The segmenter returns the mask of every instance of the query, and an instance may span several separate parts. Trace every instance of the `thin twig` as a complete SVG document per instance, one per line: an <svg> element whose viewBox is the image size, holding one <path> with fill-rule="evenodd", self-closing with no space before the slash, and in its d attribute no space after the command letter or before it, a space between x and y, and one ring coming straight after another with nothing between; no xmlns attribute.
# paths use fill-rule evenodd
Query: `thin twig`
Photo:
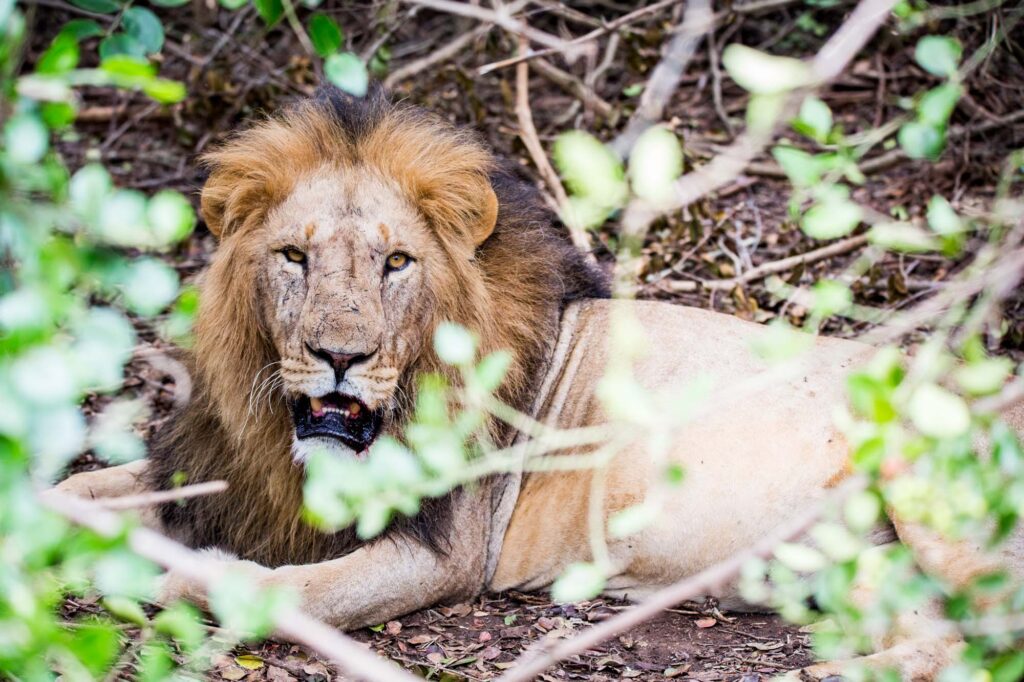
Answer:
<svg viewBox="0 0 1024 682"><path fill-rule="evenodd" d="M105 498L96 498L90 501L107 510L117 511L154 506L170 502L218 493L227 490L228 484L223 479L196 484L183 486L169 490L156 491L133 495Z"/></svg>
<svg viewBox="0 0 1024 682"><path fill-rule="evenodd" d="M313 618L294 607L286 607L274 612L273 619L276 632L285 638L306 646L337 664L341 668L358 679L376 682L415 682L420 679L387 662L335 629ZM134 528L127 533L128 544L137 554L167 569L172 570L210 589L223 577L223 562L210 561L184 546L154 531L144 528ZM43 505L73 522L106 537L118 537L124 530L124 524L120 516L94 503L51 490L39 498Z"/></svg>
<svg viewBox="0 0 1024 682"><path fill-rule="evenodd" d="M493 24L485 24L463 34L426 56L404 65L389 74L384 81L384 86L389 89L397 84L414 76L436 64L446 61L452 58L481 36L485 35L493 28Z"/></svg>
<svg viewBox="0 0 1024 682"><path fill-rule="evenodd" d="M434 10L471 18L497 25L509 32L524 36L532 41L565 53L570 59L578 53L579 48L557 37L534 28L512 16L514 12L510 6L505 6L498 10L490 10L477 5L449 0L403 0L410 4L420 5Z"/></svg>
<svg viewBox="0 0 1024 682"><path fill-rule="evenodd" d="M658 592L634 607L600 623L572 638L559 641L548 649L543 648L545 643L531 654L524 654L518 665L499 678L499 682L524 682L530 680L558 661L592 648L618 634L655 616L663 610L687 600L703 597L721 586L733 581L747 562L753 559L769 557L779 545L803 535L829 508L865 487L867 480L858 475L844 482L798 517L780 526L750 548Z"/></svg>
<svg viewBox="0 0 1024 682"><path fill-rule="evenodd" d="M561 212L569 206L569 199L556 172L551 165L542 147L535 128L529 101L529 66L525 61L517 66L516 80L517 92L515 109L520 129L520 136L540 174L554 196ZM590 245L588 237L582 228L567 223L571 239L576 247L584 253L590 253ZM520 49L525 49L526 44L525 38L520 38Z"/></svg>
<svg viewBox="0 0 1024 682"><path fill-rule="evenodd" d="M583 45L599 38L608 33L615 31L619 28L663 9L682 2L682 0L662 0L651 5L644 7L622 16L591 32L570 41L566 44L573 47ZM560 50L552 48L522 54L509 58L484 65L477 70L478 75L485 75L491 71L515 65L521 62L558 53Z"/></svg>
<svg viewBox="0 0 1024 682"><path fill-rule="evenodd" d="M603 99L592 89L575 76L561 69L542 59L538 59L532 65L539 74L564 90L582 101L585 106L607 120L611 119L616 109L609 103Z"/></svg>

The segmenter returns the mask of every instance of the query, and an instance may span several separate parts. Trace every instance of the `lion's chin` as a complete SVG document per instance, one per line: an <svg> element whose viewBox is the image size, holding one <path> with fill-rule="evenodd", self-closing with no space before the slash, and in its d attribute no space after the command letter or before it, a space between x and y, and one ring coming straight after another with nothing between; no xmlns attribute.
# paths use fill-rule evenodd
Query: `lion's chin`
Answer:
<svg viewBox="0 0 1024 682"><path fill-rule="evenodd" d="M292 450L293 460L298 464L304 466L314 454L322 452L333 456L349 458L360 458L366 456L366 450L358 452L337 439L329 437L313 437L301 438L293 435Z"/></svg>

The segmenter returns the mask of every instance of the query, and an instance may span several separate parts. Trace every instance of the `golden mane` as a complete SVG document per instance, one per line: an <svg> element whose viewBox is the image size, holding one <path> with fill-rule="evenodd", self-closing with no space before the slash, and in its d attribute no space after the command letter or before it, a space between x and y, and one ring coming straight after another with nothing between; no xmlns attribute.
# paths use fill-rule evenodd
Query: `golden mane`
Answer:
<svg viewBox="0 0 1024 682"><path fill-rule="evenodd" d="M499 396L519 409L529 409L532 388L539 382L564 304L576 298L607 295L603 277L588 265L553 222L532 187L512 175L474 136L416 108L392 103L379 89L359 100L327 88L314 99L300 103L241 132L203 160L212 170L202 195L202 214L221 243L200 285L202 296L190 361L196 384L193 401L159 437L153 449L153 485L166 489L183 471L190 481L226 478L231 486L226 494L163 508L166 525L195 546L217 545L265 565L318 561L350 551L360 543L350 531L325 535L301 521L302 472L290 459L290 426L282 396L267 407L253 407L250 394L265 367L277 360L264 323L255 262L263 245L261 227L269 211L289 195L299 180L327 164L340 170L369 165L394 182L422 213L448 258L442 286L433 292L434 312L422 330L424 352L403 374L401 420L412 404L418 376L429 371L455 377L433 352L429 338L440 321L454 321L472 330L480 340L481 353L507 349L515 358ZM391 529L441 550L447 531L447 499L426 501L416 518L396 520ZM499 442L511 437L507 430L494 429Z"/></svg>

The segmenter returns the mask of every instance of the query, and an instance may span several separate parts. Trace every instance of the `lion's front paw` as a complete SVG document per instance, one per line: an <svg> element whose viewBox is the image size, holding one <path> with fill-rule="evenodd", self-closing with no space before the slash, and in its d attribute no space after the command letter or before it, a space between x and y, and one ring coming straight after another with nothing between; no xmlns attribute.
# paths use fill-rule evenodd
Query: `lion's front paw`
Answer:
<svg viewBox="0 0 1024 682"><path fill-rule="evenodd" d="M235 555L216 548L209 548L198 552L206 565L201 571L202 579L176 569L168 571L161 579L157 592L157 603L165 605L177 600L188 600L203 608L208 608L207 585L229 575L242 576L254 580L269 573L270 569L251 561L237 559Z"/></svg>

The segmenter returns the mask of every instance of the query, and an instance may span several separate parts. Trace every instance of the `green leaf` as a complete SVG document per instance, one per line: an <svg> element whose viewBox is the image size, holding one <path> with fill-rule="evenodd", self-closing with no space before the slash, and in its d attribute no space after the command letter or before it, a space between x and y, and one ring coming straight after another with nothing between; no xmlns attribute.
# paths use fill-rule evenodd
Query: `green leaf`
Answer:
<svg viewBox="0 0 1024 682"><path fill-rule="evenodd" d="M114 615L120 619L137 625L144 626L148 624L148 619L144 611L137 600L128 597L118 596L108 596L103 601L103 606Z"/></svg>
<svg viewBox="0 0 1024 682"><path fill-rule="evenodd" d="M941 245L934 236L908 223L891 222L877 224L869 231L868 236L871 243L891 250L911 253L938 250Z"/></svg>
<svg viewBox="0 0 1024 682"><path fill-rule="evenodd" d="M945 146L945 133L943 129L918 121L913 121L903 125L898 132L898 142L908 156L913 159L921 159L936 160L941 154Z"/></svg>
<svg viewBox="0 0 1024 682"><path fill-rule="evenodd" d="M122 289L125 303L129 309L141 315L150 316L159 313L175 299L178 291L179 279L175 270L161 261L149 258L132 262L123 278Z"/></svg>
<svg viewBox="0 0 1024 682"><path fill-rule="evenodd" d="M247 3L247 0L218 0L219 4L226 9L233 11L239 9Z"/></svg>
<svg viewBox="0 0 1024 682"><path fill-rule="evenodd" d="M450 322L442 322L434 332L434 348L441 360L450 365L465 365L474 361L476 342L471 333L461 326Z"/></svg>
<svg viewBox="0 0 1024 682"><path fill-rule="evenodd" d="M950 77L955 75L962 55L962 48L960 42L955 38L943 36L925 36L918 41L915 50L915 58L919 65L933 75L941 77Z"/></svg>
<svg viewBox="0 0 1024 682"><path fill-rule="evenodd" d="M253 0L253 5L256 7L257 11L267 26L273 26L279 21L283 14L283 5L281 0Z"/></svg>
<svg viewBox="0 0 1024 682"><path fill-rule="evenodd" d="M507 351L496 351L483 358L476 368L475 376L482 389L489 392L495 391L504 379L512 361L512 357Z"/></svg>
<svg viewBox="0 0 1024 682"><path fill-rule="evenodd" d="M822 170L822 165L816 157L802 150L793 147L777 146L772 149L772 154L791 182L797 187L811 187L819 182Z"/></svg>
<svg viewBox="0 0 1024 682"><path fill-rule="evenodd" d="M960 397L941 387L928 383L916 389L908 404L908 413L912 422L922 434L936 438L953 438L964 435L970 427L970 413L968 407Z"/></svg>
<svg viewBox="0 0 1024 682"><path fill-rule="evenodd" d="M120 549L106 553L95 565L96 586L104 595L137 598L151 598L154 592L158 570L152 563L127 550Z"/></svg>
<svg viewBox="0 0 1024 682"><path fill-rule="evenodd" d="M119 632L111 624L98 621L78 623L73 636L67 638L66 645L69 651L81 662L85 669L95 677L102 677L104 672L113 664L120 650Z"/></svg>
<svg viewBox="0 0 1024 682"><path fill-rule="evenodd" d="M156 73L156 67L146 60L144 56L121 54L115 54L102 60L100 67L103 71L115 77L142 78L152 78Z"/></svg>
<svg viewBox="0 0 1024 682"><path fill-rule="evenodd" d="M7 155L12 162L20 164L34 164L41 160L49 148L49 133L42 121L32 114L22 113L14 116L8 121L4 129L4 138Z"/></svg>
<svg viewBox="0 0 1024 682"><path fill-rule="evenodd" d="M191 204L181 193L170 190L162 190L150 199L147 209L147 220L156 241L159 245L169 245L182 240L190 234L196 223L196 216Z"/></svg>
<svg viewBox="0 0 1024 682"><path fill-rule="evenodd" d="M77 39L70 33L63 31L57 35L38 61L36 69L37 73L54 74L66 73L77 66L79 58L79 51Z"/></svg>
<svg viewBox="0 0 1024 682"><path fill-rule="evenodd" d="M658 515L658 508L652 504L642 503L625 508L613 514L608 518L608 532L611 538L621 538L638 533L655 521Z"/></svg>
<svg viewBox="0 0 1024 682"><path fill-rule="evenodd" d="M749 92L757 94L780 94L807 85L813 80L809 67L802 61L794 58L773 56L739 44L732 44L725 49L722 56L722 63L734 81Z"/></svg>
<svg viewBox="0 0 1024 682"><path fill-rule="evenodd" d="M40 112L44 121L48 127L54 130L59 130L73 123L77 112L74 106L66 102L46 102L40 108Z"/></svg>
<svg viewBox="0 0 1024 682"><path fill-rule="evenodd" d="M816 315L823 317L827 317L847 310L854 300L849 286L838 281L823 279L817 282L813 288L813 310Z"/></svg>
<svg viewBox="0 0 1024 682"><path fill-rule="evenodd" d="M332 83L344 91L356 97L363 97L367 93L369 82L369 76L366 68L362 61L354 54L350 52L332 55L325 60L324 71L327 78Z"/></svg>
<svg viewBox="0 0 1024 682"><path fill-rule="evenodd" d="M803 102L798 117L794 122L794 129L820 142L824 142L833 128L833 117L830 108L819 98L812 96L807 96Z"/></svg>
<svg viewBox="0 0 1024 682"><path fill-rule="evenodd" d="M155 79L142 85L142 91L149 97L158 102L165 104L173 104L184 100L187 95L187 91L184 84L178 81L163 79Z"/></svg>
<svg viewBox="0 0 1024 682"><path fill-rule="evenodd" d="M84 40L88 38L104 35L104 31L100 24L94 20L90 19L73 19L64 24L60 33L65 33L70 35L78 41Z"/></svg>
<svg viewBox="0 0 1024 682"><path fill-rule="evenodd" d="M617 207L629 197L622 165L617 156L602 143L590 134L580 131L570 131L559 136L554 145L553 156L556 165L571 192L583 198L592 199L603 208Z"/></svg>
<svg viewBox="0 0 1024 682"><path fill-rule="evenodd" d="M781 543L774 551L775 557L784 565L794 571L805 573L816 572L826 567L828 563L824 555L814 549L801 544L789 543Z"/></svg>
<svg viewBox="0 0 1024 682"><path fill-rule="evenodd" d="M309 36L317 53L324 58L335 53L341 48L343 41L343 33L336 21L331 17L323 13L315 13L310 19L308 24Z"/></svg>
<svg viewBox="0 0 1024 682"><path fill-rule="evenodd" d="M881 512L881 505L876 495L867 491L862 491L851 496L844 505L844 517L846 521L853 530L860 533L864 533L874 526Z"/></svg>
<svg viewBox="0 0 1024 682"><path fill-rule="evenodd" d="M150 0L151 4L155 6L168 8L172 8L184 6L190 2L190 0Z"/></svg>
<svg viewBox="0 0 1024 682"><path fill-rule="evenodd" d="M570 565L554 583L551 590L551 599L558 603L572 603L592 599L600 594L605 584L605 574L596 564L576 562Z"/></svg>
<svg viewBox="0 0 1024 682"><path fill-rule="evenodd" d="M629 165L629 177L635 194L656 206L670 206L675 194L674 183L683 171L683 154L681 145L676 135L663 126L657 125L649 128L639 137L630 154Z"/></svg>
<svg viewBox="0 0 1024 682"><path fill-rule="evenodd" d="M939 195L935 195L930 199L927 210L927 217L928 223L932 230L938 234L943 235L960 234L963 230L963 224L959 217L945 198Z"/></svg>
<svg viewBox="0 0 1024 682"><path fill-rule="evenodd" d="M132 7L123 12L122 23L126 34L132 37L142 45L147 53L156 53L160 51L164 42L164 29L159 19L151 10L141 7Z"/></svg>
<svg viewBox="0 0 1024 682"><path fill-rule="evenodd" d="M103 14L110 14L118 11L121 7L121 3L110 0L70 0L71 4L88 11Z"/></svg>
<svg viewBox="0 0 1024 682"><path fill-rule="evenodd" d="M849 200L836 197L827 199L814 205L804 214L801 224L803 231L809 236L816 239L832 239L848 235L860 222L863 216L863 211L859 205Z"/></svg>
<svg viewBox="0 0 1024 682"><path fill-rule="evenodd" d="M142 58L146 57L146 49L144 45L135 38L125 33L116 33L102 40L99 46L100 57L105 60L111 57L119 55L124 55Z"/></svg>
<svg viewBox="0 0 1024 682"><path fill-rule="evenodd" d="M139 657L136 678L141 682L160 682L176 678L170 674L174 668L174 662L170 650L165 642L149 642L142 647Z"/></svg>
<svg viewBox="0 0 1024 682"><path fill-rule="evenodd" d="M961 388L968 393L975 395L985 395L998 392L1002 388L1013 369L1013 362L1007 358L984 358L969 363L955 370L954 377Z"/></svg>
<svg viewBox="0 0 1024 682"><path fill-rule="evenodd" d="M179 602L166 607L154 618L153 623L157 631L172 637L187 649L195 649L205 641L205 629L202 624L200 612L187 603Z"/></svg>
<svg viewBox="0 0 1024 682"><path fill-rule="evenodd" d="M947 125L963 91L960 85L952 83L946 83L930 90L921 99L917 108L920 122L941 129Z"/></svg>

